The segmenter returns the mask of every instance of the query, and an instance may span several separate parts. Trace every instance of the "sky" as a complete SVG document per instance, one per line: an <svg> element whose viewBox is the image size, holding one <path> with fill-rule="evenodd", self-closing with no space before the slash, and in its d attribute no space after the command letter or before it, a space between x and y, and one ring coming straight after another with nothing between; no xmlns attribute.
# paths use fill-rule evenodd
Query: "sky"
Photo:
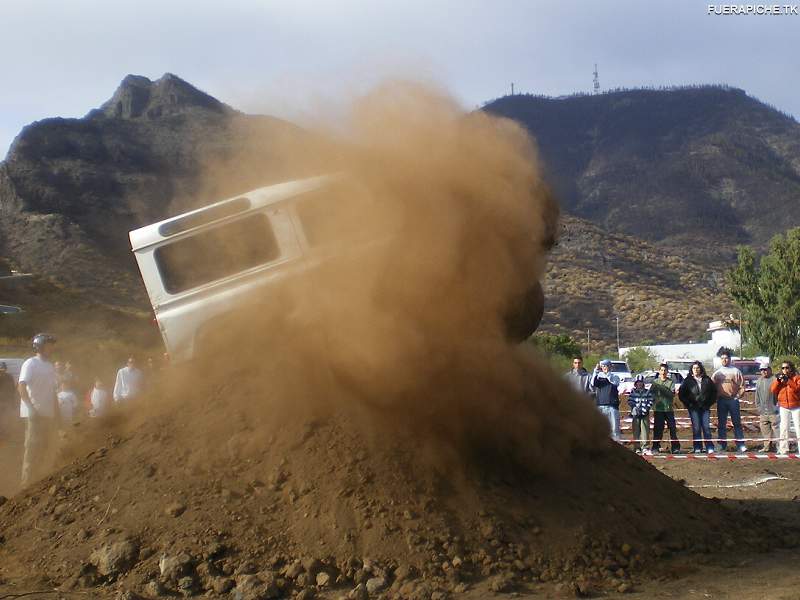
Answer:
<svg viewBox="0 0 800 600"><path fill-rule="evenodd" d="M139 0L130 3L111 0L0 0L0 158L24 125L46 117L80 117L110 98L122 79L130 73L156 79L168 71L243 112L269 114L302 123L345 103L386 79L404 78L438 85L470 109L508 93L513 81L516 91L555 96L592 90L592 73L597 62L601 89L725 82L800 119L800 2L779 5L784 14L713 14L728 6L689 0L280 0Z"/></svg>

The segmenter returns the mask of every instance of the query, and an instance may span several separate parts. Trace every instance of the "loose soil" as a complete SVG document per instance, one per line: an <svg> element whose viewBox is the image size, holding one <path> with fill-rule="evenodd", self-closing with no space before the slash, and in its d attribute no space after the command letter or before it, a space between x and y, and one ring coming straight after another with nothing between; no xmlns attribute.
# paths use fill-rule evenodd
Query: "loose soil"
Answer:
<svg viewBox="0 0 800 600"><path fill-rule="evenodd" d="M75 439L63 449L64 466L0 506L0 590L4 593L55 589L94 597L190 595L247 598L317 597L478 598L507 592L544 597L575 595L677 597L791 598L798 576L783 547L794 546L797 535L799 462L653 460L651 464L611 441L563 448L563 460L550 459L556 469L526 463L525 455L481 444L478 440L459 441L426 428L406 428L401 419L362 405L337 403L329 410L265 412L255 401L232 400L231 388L223 385L202 405L165 404L143 416L121 413L102 423L84 423L69 434ZM686 486L743 481L769 472L788 478L743 488L695 488ZM127 543L123 559L102 559Z"/></svg>

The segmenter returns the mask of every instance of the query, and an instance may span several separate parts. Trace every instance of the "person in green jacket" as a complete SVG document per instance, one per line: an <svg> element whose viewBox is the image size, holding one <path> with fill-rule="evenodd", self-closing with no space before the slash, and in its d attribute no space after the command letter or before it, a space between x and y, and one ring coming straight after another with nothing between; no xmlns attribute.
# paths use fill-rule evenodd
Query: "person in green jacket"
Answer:
<svg viewBox="0 0 800 600"><path fill-rule="evenodd" d="M674 390L674 380L670 377L667 363L663 363L659 365L658 377L652 382L651 389L654 400L654 422L652 452L661 452L661 442L663 435L665 422L669 428L672 454L680 453L680 443L678 439L675 417L673 408Z"/></svg>

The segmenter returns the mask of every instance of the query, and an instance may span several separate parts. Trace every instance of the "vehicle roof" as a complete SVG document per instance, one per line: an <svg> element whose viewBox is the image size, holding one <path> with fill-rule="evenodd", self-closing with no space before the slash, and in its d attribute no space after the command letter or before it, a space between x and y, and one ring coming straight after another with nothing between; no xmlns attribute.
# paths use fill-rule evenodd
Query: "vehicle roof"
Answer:
<svg viewBox="0 0 800 600"><path fill-rule="evenodd" d="M132 250L135 251L154 244L179 234L206 226L210 223L216 222L268 206L306 192L312 191L337 178L333 175L324 175L290 181L254 189L179 215L130 231L129 236ZM164 235L164 225L176 224L188 217L198 216L213 210L223 208L228 204L235 208L234 203L244 198L250 201L247 207L229 214L217 217L193 227L184 228L171 235Z"/></svg>

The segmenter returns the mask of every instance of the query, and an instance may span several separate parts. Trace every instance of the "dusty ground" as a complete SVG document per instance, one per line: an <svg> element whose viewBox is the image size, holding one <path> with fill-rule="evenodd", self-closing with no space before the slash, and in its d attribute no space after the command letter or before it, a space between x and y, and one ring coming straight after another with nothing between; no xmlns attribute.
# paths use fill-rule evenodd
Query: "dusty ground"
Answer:
<svg viewBox="0 0 800 600"><path fill-rule="evenodd" d="M800 572L797 568L796 549L776 549L766 552L754 552L746 544L733 548L689 555L682 553L667 556L636 575L625 593L597 592L593 596L608 598L720 599L733 598L744 600L792 600L800 598ZM779 461L677 461L657 460L653 463L663 472L708 498L720 498L720 504L732 508L736 517L731 523L732 528L758 514L789 527L800 523L800 461L783 460ZM575 597L573 593L550 583L527 584L515 592L514 596L538 598ZM489 590L486 584L481 584L454 596L470 600L489 597L509 597ZM46 588L34 588L5 581L0 587L0 597ZM31 598L70 598L87 597L86 591L58 594L33 594ZM88 597L116 597L113 589L91 590ZM757 484L752 483L770 476L784 477Z"/></svg>
<svg viewBox="0 0 800 600"><path fill-rule="evenodd" d="M767 600L800 598L800 582L793 547L800 522L800 460L698 460L655 458L648 461L613 446L597 455L578 452L570 479L543 477L517 479L514 471L468 473L455 487L425 468L413 467L414 456L400 451L378 452L352 431L350 418L339 415L256 436L266 425L242 414L230 415L237 426L202 424L210 441L221 431L235 431L224 447L190 454L181 450L186 438L178 432L197 421L197 415L156 419L109 439L87 430L80 433L94 450L76 458L53 476L10 499L0 511L3 542L0 546L0 598L38 590L51 592L25 597L81 597L118 598L122 589L148 596L145 584L158 578L158 556L185 551L199 562L219 540L232 551L223 559L206 563L221 568L217 575L202 575L212 582L231 577L272 564L277 574L318 548L325 565L347 579L340 586L322 587L313 595L322 598L345 598L359 576L348 572L347 561L375 555L399 583L401 566L420 573L407 593L398 585L369 598L418 598L553 597L730 598ZM139 563L125 577L105 579L86 568L88 555L101 544L131 536L140 544ZM603 561L618 561L625 543L632 545L627 566L616 574L601 566L596 573L574 566L568 558L584 552ZM436 566L453 558L454 549L465 558L461 588ZM526 564L508 587L497 581L513 563L516 554ZM304 589L300 575L282 597L295 597ZM265 448L282 459L253 458ZM195 590L209 597L229 597L227 593ZM595 554L590 545L594 539L601 540Z"/></svg>

